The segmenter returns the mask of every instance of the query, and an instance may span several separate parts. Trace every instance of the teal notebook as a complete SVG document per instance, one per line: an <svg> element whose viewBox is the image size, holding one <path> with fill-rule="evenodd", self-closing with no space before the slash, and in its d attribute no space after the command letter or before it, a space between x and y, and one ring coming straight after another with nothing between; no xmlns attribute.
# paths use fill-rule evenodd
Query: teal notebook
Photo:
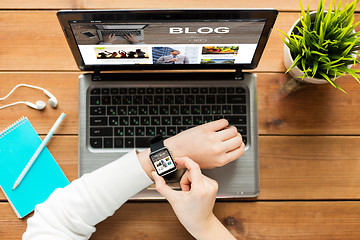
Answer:
<svg viewBox="0 0 360 240"><path fill-rule="evenodd" d="M0 185L9 202L13 208L18 218L22 218L34 210L36 205L45 201L56 188L60 188L69 184L68 180L46 146L39 155L27 173L18 187L14 191L12 188L16 180L37 149L42 141L37 133L27 118L23 117L0 133Z"/></svg>

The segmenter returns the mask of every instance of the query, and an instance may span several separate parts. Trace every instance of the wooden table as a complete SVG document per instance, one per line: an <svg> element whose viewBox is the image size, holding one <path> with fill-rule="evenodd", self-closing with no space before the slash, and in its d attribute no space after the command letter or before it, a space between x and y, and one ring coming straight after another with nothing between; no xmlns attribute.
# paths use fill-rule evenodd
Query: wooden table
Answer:
<svg viewBox="0 0 360 240"><path fill-rule="evenodd" d="M253 71L258 74L258 92L260 163L260 194L258 198L247 201L217 201L214 212L227 228L239 239L360 239L360 84L350 77L345 77L337 82L348 94L342 93L328 84L322 85L310 85L290 94L281 89L290 77L284 74L283 57L283 45L277 31L273 31L258 68ZM65 112L67 117L48 146L50 150L70 180L77 179L78 103L78 70L56 18L56 11L60 9L105 8L228 8L277 8L280 12L274 28L287 31L299 15L299 4L297 0L220 1L210 0L197 0L169 1L153 0L151 4L147 0L129 1L82 0L31 0L2 0L0 4L0 97L4 96L14 86L19 83L33 84L46 88L59 99L58 109L53 109L48 105L44 111L37 111L21 105L0 111L0 130L23 115L28 116L37 131L43 137L61 112ZM131 202L125 204L116 214L98 225L98 229L91 239L192 239L178 221L167 202ZM0 240L20 239L26 227L26 218L20 221L14 213L4 195L0 192ZM36 101L40 99L46 101L48 97L36 90L23 88L17 90L12 96L0 105L20 100ZM356 20L360 21L360 6L357 7ZM316 9L317 1L312 0L311 9Z"/></svg>

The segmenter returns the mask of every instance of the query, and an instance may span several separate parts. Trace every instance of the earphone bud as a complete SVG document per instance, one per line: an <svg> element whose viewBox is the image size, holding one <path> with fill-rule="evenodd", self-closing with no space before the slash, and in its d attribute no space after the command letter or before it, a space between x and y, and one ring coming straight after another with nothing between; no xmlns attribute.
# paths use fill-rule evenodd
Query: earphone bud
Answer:
<svg viewBox="0 0 360 240"><path fill-rule="evenodd" d="M54 108L57 106L58 102L55 96L53 95L47 90L40 87L35 86L26 84L17 84L5 97L1 98L0 99L0 100L4 100L5 99L13 93L15 89L22 86L38 89L43 91L49 98L48 103L49 101L50 106ZM35 104L27 101L20 101L10 104L0 107L0 109L1 109L18 104L25 104L30 107L39 110L41 110L45 108L46 104L44 101L38 100Z"/></svg>
<svg viewBox="0 0 360 240"><path fill-rule="evenodd" d="M56 107L58 103L56 97L49 92L50 91L43 89L45 90L43 90L46 95L50 98L48 101L50 105L54 108Z"/></svg>
<svg viewBox="0 0 360 240"><path fill-rule="evenodd" d="M39 110L41 110L45 108L46 104L44 101L39 100L39 101L36 102L36 104L34 104L30 102L25 102L26 105L32 108Z"/></svg>

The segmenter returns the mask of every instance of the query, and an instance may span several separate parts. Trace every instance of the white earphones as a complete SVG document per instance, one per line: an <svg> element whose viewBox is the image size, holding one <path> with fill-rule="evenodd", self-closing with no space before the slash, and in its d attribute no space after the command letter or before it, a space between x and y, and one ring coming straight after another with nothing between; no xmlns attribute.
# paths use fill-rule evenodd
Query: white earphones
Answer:
<svg viewBox="0 0 360 240"><path fill-rule="evenodd" d="M5 97L1 98L0 99L0 100L4 100L14 92L16 88L23 86L41 90L49 97L49 104L54 108L56 107L58 103L56 97L53 95L47 90L40 87L26 84L17 84ZM45 108L46 104L44 101L38 100L35 104L27 101L20 101L13 103L0 107L0 109L1 109L12 106L18 104L25 104L30 107L39 110L41 110Z"/></svg>

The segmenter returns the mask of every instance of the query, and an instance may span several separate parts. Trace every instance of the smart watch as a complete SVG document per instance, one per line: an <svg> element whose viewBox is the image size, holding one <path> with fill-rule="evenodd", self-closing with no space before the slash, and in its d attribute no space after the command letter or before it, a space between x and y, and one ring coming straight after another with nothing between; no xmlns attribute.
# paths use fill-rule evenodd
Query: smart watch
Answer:
<svg viewBox="0 0 360 240"><path fill-rule="evenodd" d="M162 136L158 135L149 139L150 146L151 152L149 156L152 164L153 164L154 168L159 176L163 176L175 171L176 171L176 167L175 162L170 153L169 149L165 146L164 145L164 141Z"/></svg>

